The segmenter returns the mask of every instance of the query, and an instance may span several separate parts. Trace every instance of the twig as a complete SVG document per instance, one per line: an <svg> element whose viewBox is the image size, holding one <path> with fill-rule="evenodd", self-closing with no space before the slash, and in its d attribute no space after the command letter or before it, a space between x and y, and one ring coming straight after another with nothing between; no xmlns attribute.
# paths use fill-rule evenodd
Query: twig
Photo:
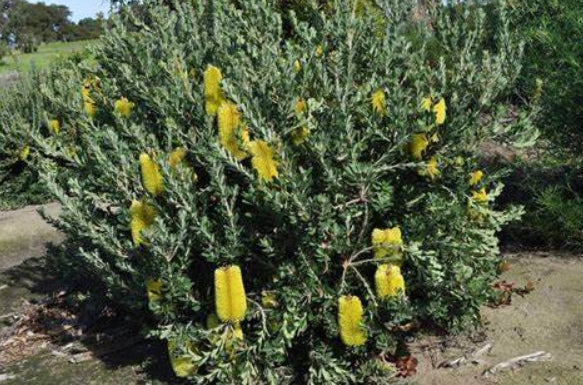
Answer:
<svg viewBox="0 0 583 385"><path fill-rule="evenodd" d="M356 268L352 266L351 267L355 272L362 282L375 306L377 308L378 304L376 300L376 297L374 293L366 280L362 275L357 268Z"/></svg>
<svg viewBox="0 0 583 385"><path fill-rule="evenodd" d="M259 310L261 314L262 320L262 325L264 332L268 335L266 336L270 336L267 325L267 317L265 312L261 304L249 298L246 299L255 305L256 305Z"/></svg>
<svg viewBox="0 0 583 385"><path fill-rule="evenodd" d="M498 364L483 372L483 376L489 376L508 369L513 369L522 366L527 363L546 361L550 360L552 358L551 354L544 351L539 351L534 353L522 356L516 357L504 362Z"/></svg>
<svg viewBox="0 0 583 385"><path fill-rule="evenodd" d="M450 360L442 362L438 367L454 368L458 368L470 362L476 362L478 357L479 357L490 352L492 348L493 344L490 342L482 347L474 350L468 353L463 356Z"/></svg>

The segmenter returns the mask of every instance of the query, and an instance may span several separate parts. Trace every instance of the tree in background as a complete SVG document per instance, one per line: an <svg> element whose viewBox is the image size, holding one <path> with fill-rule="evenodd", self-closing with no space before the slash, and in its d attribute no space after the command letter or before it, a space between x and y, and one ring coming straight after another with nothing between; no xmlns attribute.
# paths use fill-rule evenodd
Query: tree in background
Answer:
<svg viewBox="0 0 583 385"><path fill-rule="evenodd" d="M583 147L583 56L583 8L580 0L513 0L511 11L514 32L526 41L524 70L520 79L520 85L525 92L541 97L542 113L539 120L539 125L545 136L559 148L577 155Z"/></svg>
<svg viewBox="0 0 583 385"><path fill-rule="evenodd" d="M100 33L103 20L103 14L96 19L86 18L77 23L70 20L71 12L67 6L59 5L48 5L41 3L32 4L24 0L0 0L0 39L6 42L17 46L25 52L32 52L39 43L58 41L68 41L90 39L98 37Z"/></svg>

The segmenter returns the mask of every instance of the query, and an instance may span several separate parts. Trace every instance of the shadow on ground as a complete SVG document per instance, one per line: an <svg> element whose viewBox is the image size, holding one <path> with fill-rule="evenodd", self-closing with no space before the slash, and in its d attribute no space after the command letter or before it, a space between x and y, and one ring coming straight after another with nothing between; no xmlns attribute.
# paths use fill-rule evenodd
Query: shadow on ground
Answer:
<svg viewBox="0 0 583 385"><path fill-rule="evenodd" d="M38 207L32 207L12 212L0 213L0 385L28 384L47 385L56 383L69 384L173 384L177 383L168 362L165 344L145 339L139 328L131 322L131 318L114 312L106 306L75 294L73 289L55 279L46 267L42 255L45 251L47 242L59 243L62 238L55 230L44 224L36 212ZM58 207L52 205L47 208L52 213L58 213Z"/></svg>
<svg viewBox="0 0 583 385"><path fill-rule="evenodd" d="M1 384L54 384L56 380L64 384L139 384L143 383L166 384L176 383L167 359L167 353L163 344L146 340L129 318L115 313L106 307L69 294L69 288L54 279L45 268L41 258L33 258L0 274L0 354L0 373L4 374L4 381L0 380Z"/></svg>

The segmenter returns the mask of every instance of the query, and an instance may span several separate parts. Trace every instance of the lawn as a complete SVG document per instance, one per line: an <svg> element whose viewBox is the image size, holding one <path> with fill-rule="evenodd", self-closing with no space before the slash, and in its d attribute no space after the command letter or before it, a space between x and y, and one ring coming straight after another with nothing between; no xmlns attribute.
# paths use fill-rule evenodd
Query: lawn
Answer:
<svg viewBox="0 0 583 385"><path fill-rule="evenodd" d="M37 52L26 54L22 54L16 51L13 56L9 56L0 61L0 74L7 72L17 71L21 72L30 69L32 65L38 68L44 68L54 61L68 56L75 52L78 52L93 42L94 41L88 40L83 41L69 42L56 42L40 45Z"/></svg>

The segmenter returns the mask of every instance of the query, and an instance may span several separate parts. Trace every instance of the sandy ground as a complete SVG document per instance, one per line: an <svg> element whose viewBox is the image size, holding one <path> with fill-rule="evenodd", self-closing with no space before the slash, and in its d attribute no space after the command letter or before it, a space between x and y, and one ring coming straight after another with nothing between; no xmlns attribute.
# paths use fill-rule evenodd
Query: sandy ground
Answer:
<svg viewBox="0 0 583 385"><path fill-rule="evenodd" d="M524 286L530 279L534 284L534 291L522 297L514 294L511 305L498 308L483 308L483 317L486 323L483 329L462 337L449 341L450 347L444 350L442 346L419 349L420 353L419 373L412 383L438 385L493 384L555 384L574 385L583 384L583 256L563 255L554 255L546 253L521 253L505 255L512 264L511 270L503 275L503 279ZM518 356L533 353L538 351L546 351L552 355L551 361L542 363L533 363L514 371L508 371L488 378L481 376L482 372L494 365ZM484 363L476 365L471 364L458 369L436 369L433 364L464 355L465 350L483 346L487 342L492 342L493 346L491 353L483 357ZM448 341L436 341L447 345Z"/></svg>
<svg viewBox="0 0 583 385"><path fill-rule="evenodd" d="M59 212L59 206L55 204L50 204L43 206L30 206L20 210L4 212L0 212L0 271L4 271L20 264L31 257L40 256L44 253L46 242L59 242L63 237L43 220L37 211L42 208L50 215L57 215Z"/></svg>
<svg viewBox="0 0 583 385"><path fill-rule="evenodd" d="M511 305L495 308L483 307L484 326L464 335L443 337L425 336L412 343L412 352L419 362L417 375L401 381L401 383L428 385L488 385L492 384L531 385L546 384L583 385L583 255L566 255L539 252L507 254L503 256L511 263L511 269L501 278L522 287L529 281L534 282L534 291L522 297L514 293ZM69 362L69 356L54 352L65 349L62 342L48 341L18 361L3 364L0 359L0 385L31 384L141 384L145 383L168 384L168 367L163 352L141 344L123 351L112 357L95 358L75 364ZM36 214L37 207L29 207L15 212L0 213L0 344L11 322L26 303L42 301L46 296L45 283L47 276L38 257L43 256L45 242L58 242L62 237ZM551 361L532 363L516 370L511 370L488 377L481 375L485 370L496 364L518 356L542 350L552 355ZM468 351L481 347L488 342L494 344L491 352L483 356L477 364L470 363L457 369L438 368L443 361L461 356ZM47 210L53 214L59 213L57 205L48 205ZM154 357L147 366L142 363L149 357Z"/></svg>

